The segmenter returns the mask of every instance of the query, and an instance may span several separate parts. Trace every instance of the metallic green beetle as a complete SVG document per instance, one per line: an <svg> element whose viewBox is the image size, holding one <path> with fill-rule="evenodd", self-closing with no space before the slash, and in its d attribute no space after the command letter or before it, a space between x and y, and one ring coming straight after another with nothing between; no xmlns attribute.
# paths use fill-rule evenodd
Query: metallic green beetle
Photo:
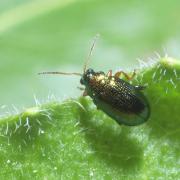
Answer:
<svg viewBox="0 0 180 180"><path fill-rule="evenodd" d="M123 72L117 72L113 77L111 70L107 75L103 72L95 72L91 69L88 69L83 75L80 81L85 87L84 96L89 95L92 99L97 108L103 111L108 115L115 120L120 124L128 125L129 126L133 126L141 124L147 121L150 115L150 107L148 102L142 91L144 88L144 86L134 86L127 82L119 78L119 74L123 73L129 80L132 79L135 74L134 72L132 77L130 77L125 73Z"/></svg>
<svg viewBox="0 0 180 180"><path fill-rule="evenodd" d="M55 74L72 75L76 75L81 76L80 83L85 86L83 96L90 96L98 109L104 112L113 119L120 124L123 124L129 126L134 126L139 125L147 121L150 116L150 106L147 99L141 91L146 87L142 86L133 86L128 82L120 78L121 73L129 80L133 79L135 75L135 70L131 77L122 71L118 72L113 75L111 69L106 75L103 71L96 72L92 69L87 69L87 65L93 49L95 45L95 40L92 46L87 60L85 65L83 74L79 73L74 73L52 72L44 72L39 74Z"/></svg>

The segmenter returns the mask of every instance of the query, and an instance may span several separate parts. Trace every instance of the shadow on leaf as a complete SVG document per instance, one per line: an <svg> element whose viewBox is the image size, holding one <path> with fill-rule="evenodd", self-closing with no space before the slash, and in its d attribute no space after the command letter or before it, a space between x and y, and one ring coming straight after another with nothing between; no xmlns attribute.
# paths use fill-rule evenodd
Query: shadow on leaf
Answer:
<svg viewBox="0 0 180 180"><path fill-rule="evenodd" d="M143 150L141 146L136 140L131 137L128 136L129 132L130 132L130 128L128 127L119 126L119 125L112 121L112 119L107 119L107 116L102 116L105 115L101 112L94 109L93 107L91 110L87 110L90 108L90 103L89 105L88 101L83 98L80 99L81 103L88 112L80 111L80 118L81 126L82 126L88 130L86 132L85 130L85 135L90 145L96 156L108 164L112 165L116 168L120 170L123 170L123 172L127 171L127 172L132 170L132 169L136 170L140 169L141 164L142 160Z"/></svg>

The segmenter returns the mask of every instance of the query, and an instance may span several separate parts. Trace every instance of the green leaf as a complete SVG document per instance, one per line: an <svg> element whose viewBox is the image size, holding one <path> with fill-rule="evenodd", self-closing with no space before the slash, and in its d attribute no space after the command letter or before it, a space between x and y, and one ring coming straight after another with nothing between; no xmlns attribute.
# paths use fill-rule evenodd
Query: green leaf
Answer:
<svg viewBox="0 0 180 180"><path fill-rule="evenodd" d="M55 102L30 108L20 114L1 119L0 123L0 160L1 164L0 175L1 179L35 179L138 179L179 179L180 157L179 145L180 127L179 111L180 103L180 62L171 58L164 58L159 61L147 64L142 64L143 68L137 73L137 79L132 83L137 84L148 84L144 92L149 100L151 107L151 116L147 123L136 127L119 126L116 122L97 109L93 104L91 99L82 97L77 100L70 99L61 103Z"/></svg>

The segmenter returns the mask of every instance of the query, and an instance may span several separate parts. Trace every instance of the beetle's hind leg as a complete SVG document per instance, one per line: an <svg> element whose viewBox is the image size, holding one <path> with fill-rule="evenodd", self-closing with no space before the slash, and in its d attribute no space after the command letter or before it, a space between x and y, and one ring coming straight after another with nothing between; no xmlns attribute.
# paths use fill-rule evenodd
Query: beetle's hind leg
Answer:
<svg viewBox="0 0 180 180"><path fill-rule="evenodd" d="M114 76L116 77L114 78L119 78L121 75L122 73L126 78L127 80L131 80L135 77L136 73L136 70L134 70L132 75L130 76L126 73L123 71L116 72Z"/></svg>

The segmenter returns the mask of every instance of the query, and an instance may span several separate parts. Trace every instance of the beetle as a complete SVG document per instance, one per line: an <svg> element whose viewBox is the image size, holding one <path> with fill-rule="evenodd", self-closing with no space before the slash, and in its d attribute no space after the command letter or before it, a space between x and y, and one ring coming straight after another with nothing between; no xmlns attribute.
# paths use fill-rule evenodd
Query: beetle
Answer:
<svg viewBox="0 0 180 180"><path fill-rule="evenodd" d="M150 115L150 106L148 101L142 91L145 89L145 86L135 86L127 82L133 79L136 74L135 70L131 76L126 73L122 71L117 72L113 75L111 69L106 75L103 71L96 72L92 69L87 67L93 48L94 48L97 37L96 37L91 48L86 62L84 68L83 74L79 73L75 73L53 72L43 72L38 74L53 74L74 75L81 76L80 83L85 87L84 91L83 96L90 96L97 107L97 109L101 110L113 119L119 124L130 126L134 126L139 125L145 122L149 119ZM125 80L119 77L123 74L128 81Z"/></svg>

